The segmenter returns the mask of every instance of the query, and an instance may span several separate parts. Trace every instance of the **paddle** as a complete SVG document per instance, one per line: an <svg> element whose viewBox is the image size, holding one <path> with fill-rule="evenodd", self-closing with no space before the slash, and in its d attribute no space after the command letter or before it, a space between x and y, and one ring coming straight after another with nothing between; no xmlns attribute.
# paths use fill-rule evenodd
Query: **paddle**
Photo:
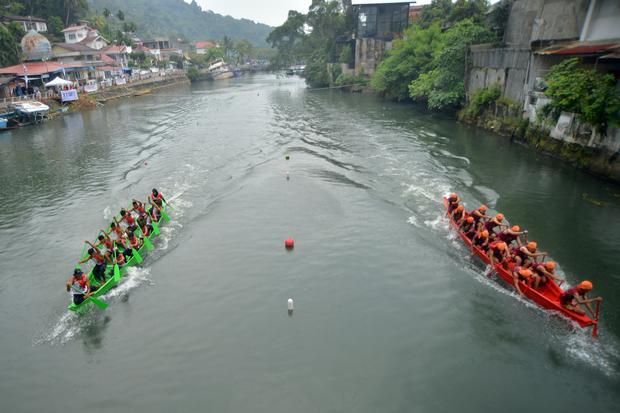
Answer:
<svg viewBox="0 0 620 413"><path fill-rule="evenodd" d="M170 220L170 219L166 212L162 208L161 212L161 216L162 218L165 222L169 222Z"/></svg>
<svg viewBox="0 0 620 413"><path fill-rule="evenodd" d="M142 235L143 237L144 244L149 251L153 250L154 248L154 247L150 240L147 236L145 236L141 228L139 226L138 229Z"/></svg>
<svg viewBox="0 0 620 413"><path fill-rule="evenodd" d="M592 336L594 337L598 337L598 324L600 309L600 301L597 301L596 309L596 313L595 318L596 324L595 324L592 332Z"/></svg>
<svg viewBox="0 0 620 413"><path fill-rule="evenodd" d="M151 222L153 227L153 232L155 235L159 235L160 233L159 227L157 222L153 221Z"/></svg>
<svg viewBox="0 0 620 413"><path fill-rule="evenodd" d="M142 257L141 256L138 251L134 248L132 248L132 256L135 257L137 264L141 264L143 261Z"/></svg>
<svg viewBox="0 0 620 413"><path fill-rule="evenodd" d="M120 269L117 262L116 261L116 248L114 251L114 256L115 260L113 274L114 272L113 278L115 283L118 283L120 280L121 276Z"/></svg>
<svg viewBox="0 0 620 413"><path fill-rule="evenodd" d="M97 306L104 311L109 305L103 301L91 295L87 297L86 297L84 301L86 301L89 299ZM71 288L76 291L82 294L84 292L78 289L73 285L71 285Z"/></svg>

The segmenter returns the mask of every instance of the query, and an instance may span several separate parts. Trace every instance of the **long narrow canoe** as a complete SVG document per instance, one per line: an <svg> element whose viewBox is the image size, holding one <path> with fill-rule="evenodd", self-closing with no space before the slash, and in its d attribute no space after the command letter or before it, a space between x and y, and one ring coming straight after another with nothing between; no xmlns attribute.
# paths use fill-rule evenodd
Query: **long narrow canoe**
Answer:
<svg viewBox="0 0 620 413"><path fill-rule="evenodd" d="M105 294L119 283L120 277L115 277L112 275L114 266L108 264L104 273L109 277L105 283L101 284L97 281L92 273L92 268L87 275L92 286L98 287L98 289L91 295L95 297L99 297ZM85 309L92 300L88 296L83 302L77 305L72 301L67 308L71 311L79 312ZM129 267L138 264L135 254L120 268L120 273L121 277L126 273ZM137 252L142 257L147 252L146 241ZM166 214L166 206L164 205L160 218L157 222L158 226L163 221ZM156 236L154 232L146 238L152 242L153 238Z"/></svg>
<svg viewBox="0 0 620 413"><path fill-rule="evenodd" d="M593 327L592 335L597 337L597 330L598 320L595 320L585 315L578 314L563 307L560 302L560 296L563 290L558 286L553 279L536 289L521 281L519 285L521 290L526 297L543 308L557 312L579 324L582 328ZM514 288L514 281L511 271L507 270L500 264L495 264L494 269L500 278ZM451 215L449 218L451 225L457 232L468 248L471 248L472 241L468 238L460 230ZM490 265L490 261L485 251L475 246L472 251L485 263ZM448 200L444 197L444 205L447 212L448 204ZM515 264L510 261L509 266L510 270L514 269Z"/></svg>

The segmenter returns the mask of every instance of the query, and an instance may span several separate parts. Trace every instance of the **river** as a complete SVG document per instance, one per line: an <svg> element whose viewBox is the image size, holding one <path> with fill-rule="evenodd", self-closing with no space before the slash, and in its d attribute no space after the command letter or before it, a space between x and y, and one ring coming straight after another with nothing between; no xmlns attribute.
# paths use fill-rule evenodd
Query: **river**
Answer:
<svg viewBox="0 0 620 413"><path fill-rule="evenodd" d="M615 411L620 404L620 188L501 137L456 123L448 118L367 95L307 90L302 79L257 76L173 88L0 135L0 331L0 412L66 411L155 412L186 411L235 412L432 412ZM526 229L557 262L571 285L586 277L604 297L600 340L531 304L484 274L485 266L472 257L448 227L440 198L451 190L460 193L469 208L484 202ZM144 199L153 186L173 200L172 222L163 226L154 251L105 298L111 307L81 315L69 314L64 286L86 239L92 239L131 198ZM293 236L296 249L286 252L282 240ZM287 298L295 299L295 312L287 314Z"/></svg>

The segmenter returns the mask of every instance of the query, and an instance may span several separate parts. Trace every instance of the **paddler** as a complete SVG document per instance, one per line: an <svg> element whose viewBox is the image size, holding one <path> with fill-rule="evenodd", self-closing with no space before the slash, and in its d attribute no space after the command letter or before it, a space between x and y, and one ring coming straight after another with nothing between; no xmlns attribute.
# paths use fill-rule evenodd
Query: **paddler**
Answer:
<svg viewBox="0 0 620 413"><path fill-rule="evenodd" d="M540 277L540 284L544 284L552 280L559 282L564 281L561 277L555 273L556 263L552 261L546 261L548 262L534 264L532 268L535 273ZM535 288L538 288L538 282L535 286Z"/></svg>
<svg viewBox="0 0 620 413"><path fill-rule="evenodd" d="M155 188L153 188L151 194L149 195L149 199L154 201L157 200L163 201L164 203L168 203L167 202L161 193ZM160 205L161 207L161 202Z"/></svg>
<svg viewBox="0 0 620 413"><path fill-rule="evenodd" d="M497 235L497 238L506 243L510 248L512 242L516 241L518 246L521 247L522 245L521 241L519 237L521 235L526 235L526 243L527 239L528 230L521 231L519 225L515 225L509 228L506 228Z"/></svg>
<svg viewBox="0 0 620 413"><path fill-rule="evenodd" d="M515 266L512 272L514 285L516 289L520 295L525 297L519 285L519 280L531 287L534 282L535 284L535 275L530 269L526 269L520 266Z"/></svg>
<svg viewBox="0 0 620 413"><path fill-rule="evenodd" d="M502 264L505 268L507 265L507 260L509 256L508 251L507 244L502 241L495 241L490 243L487 252L490 262L491 268L494 269L496 264Z"/></svg>
<svg viewBox="0 0 620 413"><path fill-rule="evenodd" d="M94 248L89 248L87 252L88 252L88 257L78 262L78 264L83 264L90 260L93 260L95 264L93 268L92 272L96 280L101 283L105 283L105 276L106 262L112 264L111 258L107 255L102 255L98 249ZM86 242L90 244L87 240Z"/></svg>
<svg viewBox="0 0 620 413"><path fill-rule="evenodd" d="M487 247L489 242L489 235L488 231L484 230L483 231L479 231L474 237L472 240L472 253L473 251L474 246L475 247L479 248L484 251Z"/></svg>
<svg viewBox="0 0 620 413"><path fill-rule="evenodd" d="M475 226L475 222L473 217L472 216L468 216L462 223L460 229L467 238L472 239L476 233Z"/></svg>
<svg viewBox="0 0 620 413"><path fill-rule="evenodd" d="M503 224L504 215L500 213L499 213L484 223L484 229L488 231L490 235L489 235L491 239L493 239L497 236L494 230L495 228L499 228L500 229L504 227L507 227L507 225Z"/></svg>
<svg viewBox="0 0 620 413"><path fill-rule="evenodd" d="M458 207L460 200L460 199L457 194L452 193L448 196L447 201L448 199L448 211L447 209L448 214L450 214Z"/></svg>
<svg viewBox="0 0 620 413"><path fill-rule="evenodd" d="M139 201L134 199L133 201L132 199L132 205L133 207L131 211L135 211L139 216L143 214L146 214L146 211L143 203Z"/></svg>
<svg viewBox="0 0 620 413"><path fill-rule="evenodd" d="M602 297L586 298L586 294L593 289L593 283L587 280L585 280L575 287L570 288L562 293L560 297L560 302L563 307L579 314L585 314L585 311L580 308L580 305L585 305L594 319L596 315L590 304L591 303L596 301L601 302L603 301Z"/></svg>
<svg viewBox="0 0 620 413"><path fill-rule="evenodd" d="M483 204L478 208L470 212L469 215L473 217L474 219L476 230L481 230L482 225L484 221L489 219L492 217L485 215L485 214L488 209L488 207L487 206Z"/></svg>
<svg viewBox="0 0 620 413"><path fill-rule="evenodd" d="M87 276L83 273L81 269L75 268L73 274L67 281L66 286L67 292L72 292L74 305L80 305L85 299L86 297L90 296L92 292L96 291L96 287L91 287L91 284Z"/></svg>
<svg viewBox="0 0 620 413"><path fill-rule="evenodd" d="M537 243L534 241L530 241L524 246L519 247L512 250L512 257L515 262L516 266L523 266L524 268L528 268L532 266L536 262L536 258L540 256L544 256L549 255L545 252L537 252Z"/></svg>
<svg viewBox="0 0 620 413"><path fill-rule="evenodd" d="M129 244L130 248L132 248L138 250L141 248L143 241L142 239L136 236L135 232L130 232L128 235Z"/></svg>
<svg viewBox="0 0 620 413"><path fill-rule="evenodd" d="M120 210L121 219L119 222L114 216L114 220L119 226L121 222L125 222L129 228L130 227L135 226L135 220L131 214L131 212L126 211L124 208Z"/></svg>
<svg viewBox="0 0 620 413"><path fill-rule="evenodd" d="M458 226L460 226L462 222L466 217L466 213L463 205L461 204L462 205L458 205L456 209L452 212L452 217L457 225Z"/></svg>

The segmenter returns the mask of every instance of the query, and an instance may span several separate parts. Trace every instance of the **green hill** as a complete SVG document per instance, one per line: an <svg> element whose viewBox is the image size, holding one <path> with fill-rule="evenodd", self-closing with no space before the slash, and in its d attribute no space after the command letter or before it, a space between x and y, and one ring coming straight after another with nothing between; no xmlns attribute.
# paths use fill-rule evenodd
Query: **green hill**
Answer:
<svg viewBox="0 0 620 413"><path fill-rule="evenodd" d="M182 0L89 0L89 10L102 12L105 7L115 14L119 9L124 12L126 21L135 21L138 26L137 34L144 37L159 36L176 36L181 35L192 41L213 39L218 40L226 36L235 39L247 39L254 45L260 47L267 47L266 38L272 29L270 26L245 19L236 19L229 16L224 16L209 11L205 12L193 1L191 5Z"/></svg>

